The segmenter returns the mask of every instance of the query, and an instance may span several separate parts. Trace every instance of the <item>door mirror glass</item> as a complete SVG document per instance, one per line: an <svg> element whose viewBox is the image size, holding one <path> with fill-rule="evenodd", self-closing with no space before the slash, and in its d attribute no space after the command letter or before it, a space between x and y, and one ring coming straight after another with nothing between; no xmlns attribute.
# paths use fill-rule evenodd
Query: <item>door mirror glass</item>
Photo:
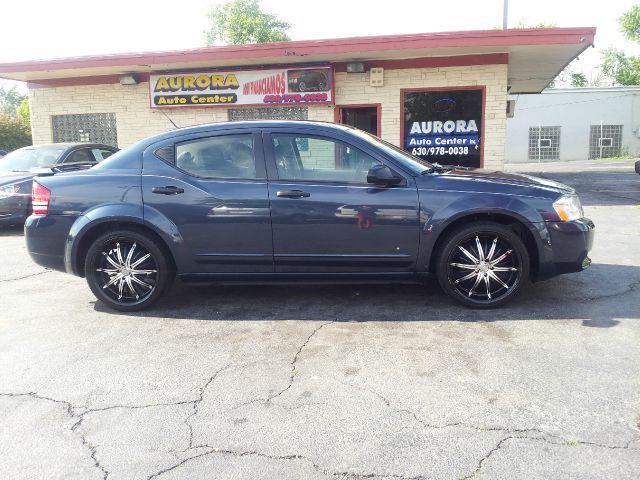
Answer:
<svg viewBox="0 0 640 480"><path fill-rule="evenodd" d="M385 185L395 185L399 184L402 180L402 178L395 175L389 167L385 165L379 164L380 165L375 165L370 168L367 175L367 182L372 184Z"/></svg>

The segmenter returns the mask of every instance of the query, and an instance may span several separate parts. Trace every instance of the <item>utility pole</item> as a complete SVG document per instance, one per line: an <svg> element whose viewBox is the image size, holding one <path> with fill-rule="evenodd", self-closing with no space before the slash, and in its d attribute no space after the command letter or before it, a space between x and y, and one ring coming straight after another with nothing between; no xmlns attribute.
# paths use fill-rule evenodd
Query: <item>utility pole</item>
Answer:
<svg viewBox="0 0 640 480"><path fill-rule="evenodd" d="M508 0L504 0L503 7L503 29L505 29L505 31L508 27Z"/></svg>

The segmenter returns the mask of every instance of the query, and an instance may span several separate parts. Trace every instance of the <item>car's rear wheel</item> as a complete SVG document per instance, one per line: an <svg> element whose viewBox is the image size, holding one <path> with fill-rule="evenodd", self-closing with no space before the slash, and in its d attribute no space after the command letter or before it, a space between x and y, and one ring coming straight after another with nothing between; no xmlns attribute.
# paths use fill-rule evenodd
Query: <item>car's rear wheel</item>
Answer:
<svg viewBox="0 0 640 480"><path fill-rule="evenodd" d="M487 222L475 222L456 229L446 238L439 251L437 275L440 286L447 294L463 305L475 308L493 308L504 304L511 300L529 277L529 257L525 244L517 234L502 224Z"/></svg>
<svg viewBox="0 0 640 480"><path fill-rule="evenodd" d="M85 263L85 275L90 288L97 298L111 308L122 311L137 311L147 308L157 300L173 279L174 271L163 252L156 242L144 234L133 231L123 230L107 233L97 238L88 250Z"/></svg>

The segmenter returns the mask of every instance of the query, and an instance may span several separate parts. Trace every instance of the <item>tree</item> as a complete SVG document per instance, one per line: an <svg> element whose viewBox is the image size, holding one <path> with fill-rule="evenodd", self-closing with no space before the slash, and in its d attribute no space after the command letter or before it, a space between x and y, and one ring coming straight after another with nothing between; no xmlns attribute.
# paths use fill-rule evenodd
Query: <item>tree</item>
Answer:
<svg viewBox="0 0 640 480"><path fill-rule="evenodd" d="M603 51L601 69L603 73L613 84L622 85L640 85L640 57L635 55L628 55L622 50L611 47ZM636 42L640 42L640 5L636 5L618 19L621 31L627 39Z"/></svg>
<svg viewBox="0 0 640 480"><path fill-rule="evenodd" d="M278 19L276 15L262 11L258 0L230 0L223 4L214 6L210 10L206 16L212 21L212 26L206 33L207 44L211 45L217 41L221 41L227 44L241 44L274 42L291 40L286 32L291 26L288 22Z"/></svg>
<svg viewBox="0 0 640 480"><path fill-rule="evenodd" d="M621 31L628 40L640 42L640 5L635 5L618 19Z"/></svg>
<svg viewBox="0 0 640 480"><path fill-rule="evenodd" d="M14 115L0 114L0 149L9 151L33 144L30 127Z"/></svg>
<svg viewBox="0 0 640 480"><path fill-rule="evenodd" d="M30 125L30 114L29 99L25 97L16 110L17 115L25 124Z"/></svg>
<svg viewBox="0 0 640 480"><path fill-rule="evenodd" d="M601 65L601 69L604 75L611 80L614 84L621 85L640 85L640 57L632 55L628 55L621 50L611 47L603 51L603 61Z"/></svg>
<svg viewBox="0 0 640 480"><path fill-rule="evenodd" d="M16 115L16 110L27 96L19 93L15 85L10 88L5 87L4 85L0 85L0 113L11 115Z"/></svg>

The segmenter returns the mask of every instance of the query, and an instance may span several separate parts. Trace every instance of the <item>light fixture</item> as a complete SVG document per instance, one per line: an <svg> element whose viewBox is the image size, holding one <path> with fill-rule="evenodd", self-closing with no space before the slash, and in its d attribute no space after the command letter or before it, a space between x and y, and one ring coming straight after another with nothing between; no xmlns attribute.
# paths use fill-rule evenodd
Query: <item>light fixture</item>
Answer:
<svg viewBox="0 0 640 480"><path fill-rule="evenodd" d="M119 81L121 85L134 85L138 84L138 80L134 74L127 74L119 77Z"/></svg>
<svg viewBox="0 0 640 480"><path fill-rule="evenodd" d="M365 72L365 66L364 62L350 62L346 64L346 69L347 73L361 73Z"/></svg>

